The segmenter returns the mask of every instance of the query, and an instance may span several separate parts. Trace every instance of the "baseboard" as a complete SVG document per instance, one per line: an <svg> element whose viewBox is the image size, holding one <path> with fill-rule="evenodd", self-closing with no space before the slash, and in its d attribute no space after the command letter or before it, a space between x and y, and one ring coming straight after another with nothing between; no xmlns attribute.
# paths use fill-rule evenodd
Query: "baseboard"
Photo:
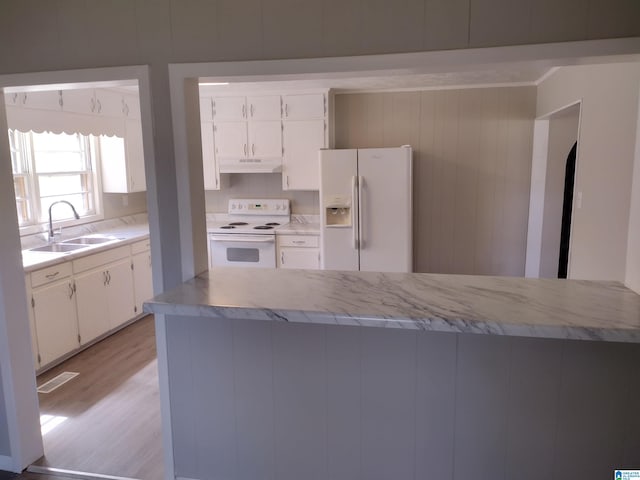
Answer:
<svg viewBox="0 0 640 480"><path fill-rule="evenodd" d="M14 467L14 463L12 457L0 455L0 470L2 470L17 473L21 473L19 472L15 472Z"/></svg>
<svg viewBox="0 0 640 480"><path fill-rule="evenodd" d="M137 480L127 477L123 477L99 474L62 469L35 465L30 465L27 469L28 472L40 474L55 475L59 475L64 477L88 480L86 479L105 480Z"/></svg>

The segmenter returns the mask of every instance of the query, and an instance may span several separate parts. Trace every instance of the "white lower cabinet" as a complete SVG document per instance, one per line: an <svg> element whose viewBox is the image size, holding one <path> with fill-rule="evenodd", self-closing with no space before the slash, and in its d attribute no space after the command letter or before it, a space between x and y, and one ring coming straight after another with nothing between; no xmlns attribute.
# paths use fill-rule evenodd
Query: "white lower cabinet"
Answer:
<svg viewBox="0 0 640 480"><path fill-rule="evenodd" d="M37 340L36 344L38 349L37 364L45 365L79 347L78 330L78 325L76 309L74 281L70 264L63 264L36 271L31 273L31 305L34 324Z"/></svg>
<svg viewBox="0 0 640 480"><path fill-rule="evenodd" d="M77 296L78 323L80 339L81 344L85 344L103 334L109 330L109 317L107 309L107 301L104 290L106 283L106 274L102 269L78 274L75 279Z"/></svg>
<svg viewBox="0 0 640 480"><path fill-rule="evenodd" d="M73 266L76 277L76 282L78 313L78 320L81 345L86 344L106 332L119 326L135 316L134 308L133 279L129 246L123 246L97 254L81 258L73 262Z"/></svg>
<svg viewBox="0 0 640 480"><path fill-rule="evenodd" d="M31 304L30 324L36 369L44 367L113 330L142 313L142 302L152 296L152 285L151 266L148 239L131 245L121 246L29 273L26 277L27 290Z"/></svg>
<svg viewBox="0 0 640 480"><path fill-rule="evenodd" d="M134 310L137 315L143 313L143 302L153 297L152 270L150 247L149 240L136 243L131 246L133 271L133 276L135 300L135 305Z"/></svg>
<svg viewBox="0 0 640 480"><path fill-rule="evenodd" d="M277 235L277 268L300 269L320 269L320 260L319 239L317 235Z"/></svg>

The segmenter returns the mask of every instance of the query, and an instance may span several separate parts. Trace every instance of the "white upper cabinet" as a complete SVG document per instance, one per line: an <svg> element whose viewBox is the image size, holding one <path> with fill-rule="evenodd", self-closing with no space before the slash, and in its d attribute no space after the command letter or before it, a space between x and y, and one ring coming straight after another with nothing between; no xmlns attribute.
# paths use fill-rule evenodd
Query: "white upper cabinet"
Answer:
<svg viewBox="0 0 640 480"><path fill-rule="evenodd" d="M248 119L252 121L264 121L269 120L280 121L281 117L281 97L277 95L263 96L247 96Z"/></svg>
<svg viewBox="0 0 640 480"><path fill-rule="evenodd" d="M124 95L122 98L122 111L125 117L132 119L140 119L141 117L139 95Z"/></svg>
<svg viewBox="0 0 640 480"><path fill-rule="evenodd" d="M139 120L125 119L125 138L105 136L100 136L100 155L101 159L103 192L108 193L132 193L146 190L146 183L144 167L144 157L141 125Z"/></svg>
<svg viewBox="0 0 640 480"><path fill-rule="evenodd" d="M94 90L94 108L93 113L97 115L109 117L124 117L123 106L123 94L109 90L97 89L99 90Z"/></svg>
<svg viewBox="0 0 640 480"><path fill-rule="evenodd" d="M248 123L248 139L249 137L248 152L250 157L259 158L281 158L283 154L282 147L282 125L280 121L256 121Z"/></svg>
<svg viewBox="0 0 640 480"><path fill-rule="evenodd" d="M201 128L202 150L204 185L205 190L220 190L220 177L216 162L214 136L214 129L213 122L207 121L201 121Z"/></svg>
<svg viewBox="0 0 640 480"><path fill-rule="evenodd" d="M214 131L215 153L218 158L243 158L248 157L249 153L248 147L246 122L221 122L215 124Z"/></svg>
<svg viewBox="0 0 640 480"><path fill-rule="evenodd" d="M93 89L75 89L73 90L64 90L62 95L63 103L62 110L65 112L83 114L93 114L95 109L95 101Z"/></svg>
<svg viewBox="0 0 640 480"><path fill-rule="evenodd" d="M61 111L63 102L61 91L45 91L41 92L31 92L20 94L18 106L20 105L26 108L30 108L54 111Z"/></svg>
<svg viewBox="0 0 640 480"><path fill-rule="evenodd" d="M327 112L325 94L296 94L294 95L286 95L282 96L283 120L298 120L321 119L325 118Z"/></svg>
<svg viewBox="0 0 640 480"><path fill-rule="evenodd" d="M213 100L213 118L215 122L224 121L243 121L247 119L247 108L245 96L238 96L236 97L215 97Z"/></svg>
<svg viewBox="0 0 640 480"><path fill-rule="evenodd" d="M200 118L201 122L213 122L213 99L209 97L201 97L199 106L200 110Z"/></svg>
<svg viewBox="0 0 640 480"><path fill-rule="evenodd" d="M327 147L326 120L301 120L299 121L286 121L283 125L284 154L282 175L283 183L283 190L319 190L319 177L318 154L319 150Z"/></svg>

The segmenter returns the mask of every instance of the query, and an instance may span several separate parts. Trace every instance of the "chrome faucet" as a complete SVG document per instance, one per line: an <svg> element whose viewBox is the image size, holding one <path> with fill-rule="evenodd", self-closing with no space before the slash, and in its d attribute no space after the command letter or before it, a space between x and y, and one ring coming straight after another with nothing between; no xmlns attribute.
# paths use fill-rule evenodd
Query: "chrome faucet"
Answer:
<svg viewBox="0 0 640 480"><path fill-rule="evenodd" d="M64 203L70 206L76 219L79 219L80 217L75 208L71 203L65 200L60 200L52 203L49 208L48 212L49 216L49 241L53 243L55 234L53 229L52 214L52 207L57 204Z"/></svg>

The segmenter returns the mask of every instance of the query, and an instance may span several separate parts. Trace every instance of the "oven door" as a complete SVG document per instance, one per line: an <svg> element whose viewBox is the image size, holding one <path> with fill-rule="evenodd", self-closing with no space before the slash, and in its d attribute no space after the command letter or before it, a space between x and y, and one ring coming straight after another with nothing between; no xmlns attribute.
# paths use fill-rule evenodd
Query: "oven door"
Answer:
<svg viewBox="0 0 640 480"><path fill-rule="evenodd" d="M229 266L240 267L276 268L276 260L275 235L254 235L232 234L209 234L211 261L211 267Z"/></svg>

